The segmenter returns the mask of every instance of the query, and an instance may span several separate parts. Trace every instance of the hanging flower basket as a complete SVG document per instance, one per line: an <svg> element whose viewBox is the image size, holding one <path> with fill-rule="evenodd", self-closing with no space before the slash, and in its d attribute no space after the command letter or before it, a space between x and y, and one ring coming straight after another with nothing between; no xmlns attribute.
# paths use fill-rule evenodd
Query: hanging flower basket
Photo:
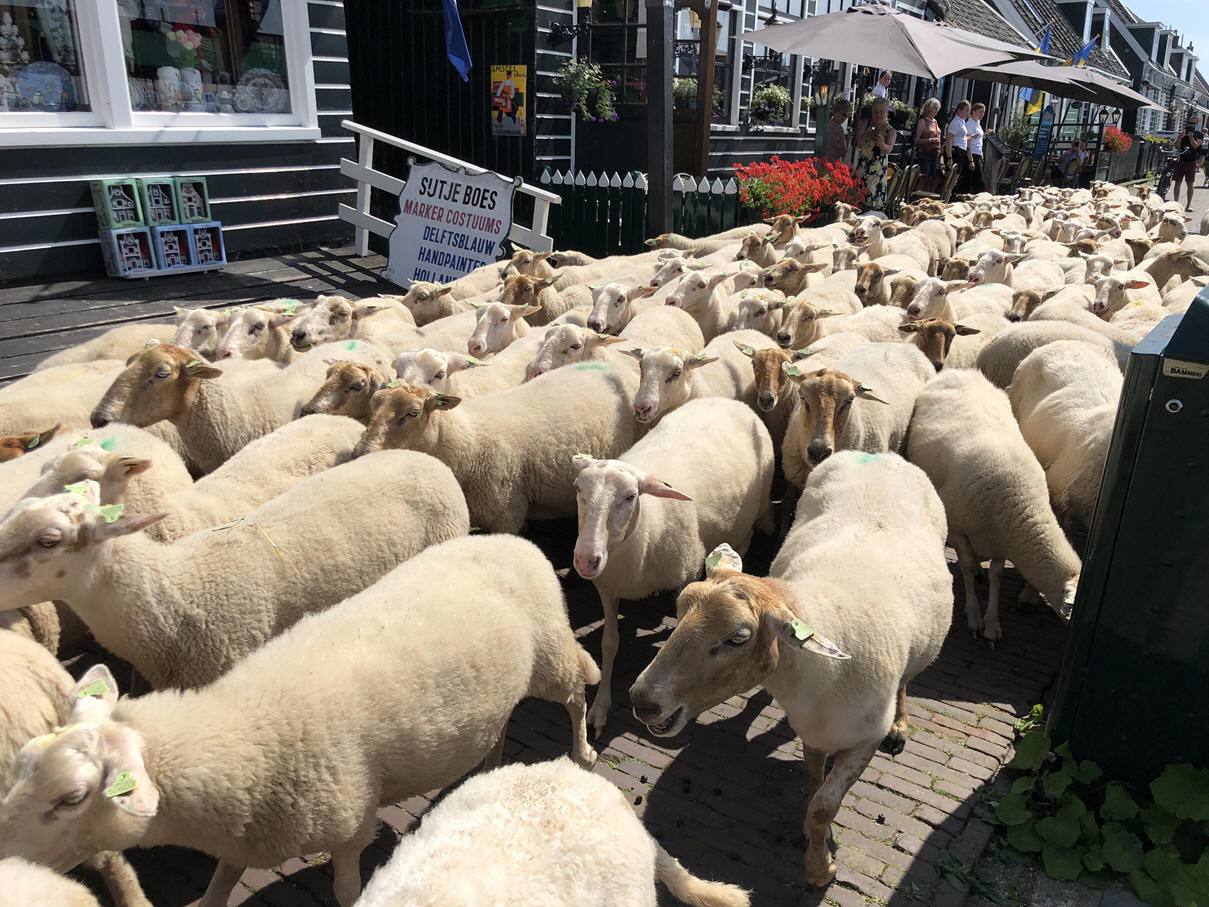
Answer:
<svg viewBox="0 0 1209 907"><path fill-rule="evenodd" d="M791 100L791 96L788 90L783 86L774 84L762 87L753 92L748 109L749 121L754 124L783 125L786 120L787 110Z"/></svg>
<svg viewBox="0 0 1209 907"><path fill-rule="evenodd" d="M613 123L619 119L615 106L616 98L613 90L617 83L606 79L599 65L584 61L571 59L564 63L555 78L564 96L583 121L599 123Z"/></svg>
<svg viewBox="0 0 1209 907"><path fill-rule="evenodd" d="M1127 152L1132 147L1133 139L1115 126L1108 126L1104 131L1102 144L1106 152L1116 154Z"/></svg>

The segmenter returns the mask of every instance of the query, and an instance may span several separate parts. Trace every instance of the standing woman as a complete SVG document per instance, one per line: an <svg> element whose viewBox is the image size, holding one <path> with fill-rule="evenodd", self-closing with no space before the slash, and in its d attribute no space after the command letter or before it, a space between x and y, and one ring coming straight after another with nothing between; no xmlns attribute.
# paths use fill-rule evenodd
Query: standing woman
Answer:
<svg viewBox="0 0 1209 907"><path fill-rule="evenodd" d="M844 98L839 98L833 106L823 157L837 162L842 161L849 145L850 135L844 125L851 115L852 107L851 102Z"/></svg>
<svg viewBox="0 0 1209 907"><path fill-rule="evenodd" d="M945 141L945 158L954 166L958 168L958 179L954 189L954 194L968 193L973 162L969 157L967 132L965 122L969 113L971 103L967 100L961 100L958 105L953 117L947 127Z"/></svg>
<svg viewBox="0 0 1209 907"><path fill-rule="evenodd" d="M866 210L880 210L887 202L889 156L897 139L896 131L888 122L888 101L884 98L875 98L871 106L871 123L857 138L857 173L863 178L867 194Z"/></svg>
<svg viewBox="0 0 1209 907"><path fill-rule="evenodd" d="M985 113L986 105L980 102L975 104L971 107L969 117L966 121L968 152L973 164L970 184L968 191L972 194L985 191L985 184L983 171L983 136L992 134L995 130L984 130L980 123Z"/></svg>
<svg viewBox="0 0 1209 907"><path fill-rule="evenodd" d="M929 98L923 106L916 130L915 144L921 179L921 190L931 191L938 168L941 144L941 129L936 119L941 105L937 98Z"/></svg>

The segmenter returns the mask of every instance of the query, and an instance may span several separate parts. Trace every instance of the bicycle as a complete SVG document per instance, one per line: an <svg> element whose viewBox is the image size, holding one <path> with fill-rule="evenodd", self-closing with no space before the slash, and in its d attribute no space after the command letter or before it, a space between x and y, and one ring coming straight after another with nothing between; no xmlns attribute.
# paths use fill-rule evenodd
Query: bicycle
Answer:
<svg viewBox="0 0 1209 907"><path fill-rule="evenodd" d="M1174 175L1176 164L1178 160L1178 153L1167 153L1165 162L1163 168L1156 185L1155 192L1161 200L1166 201L1166 194L1171 185Z"/></svg>

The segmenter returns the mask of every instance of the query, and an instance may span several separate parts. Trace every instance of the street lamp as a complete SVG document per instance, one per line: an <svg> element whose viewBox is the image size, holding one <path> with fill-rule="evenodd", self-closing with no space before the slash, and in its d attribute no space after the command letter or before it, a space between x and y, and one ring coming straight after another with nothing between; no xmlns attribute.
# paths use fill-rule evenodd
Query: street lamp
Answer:
<svg viewBox="0 0 1209 907"><path fill-rule="evenodd" d="M1120 121L1122 113L1120 109L1114 109L1111 119L1114 126L1116 126Z"/></svg>
<svg viewBox="0 0 1209 907"><path fill-rule="evenodd" d="M1108 118L1108 112L1107 108L1101 107L1097 115L1097 117L1102 130Z"/></svg>

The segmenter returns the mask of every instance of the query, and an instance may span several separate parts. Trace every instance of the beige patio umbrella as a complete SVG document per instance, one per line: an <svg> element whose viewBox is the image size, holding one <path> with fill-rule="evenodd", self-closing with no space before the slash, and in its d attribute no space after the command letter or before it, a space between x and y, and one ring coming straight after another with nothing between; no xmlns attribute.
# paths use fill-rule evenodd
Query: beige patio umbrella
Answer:
<svg viewBox="0 0 1209 907"><path fill-rule="evenodd" d="M972 32L898 12L884 5L876 3L745 33L747 39L777 51L873 67L934 79L963 70L1021 59L1053 59L1045 55Z"/></svg>

